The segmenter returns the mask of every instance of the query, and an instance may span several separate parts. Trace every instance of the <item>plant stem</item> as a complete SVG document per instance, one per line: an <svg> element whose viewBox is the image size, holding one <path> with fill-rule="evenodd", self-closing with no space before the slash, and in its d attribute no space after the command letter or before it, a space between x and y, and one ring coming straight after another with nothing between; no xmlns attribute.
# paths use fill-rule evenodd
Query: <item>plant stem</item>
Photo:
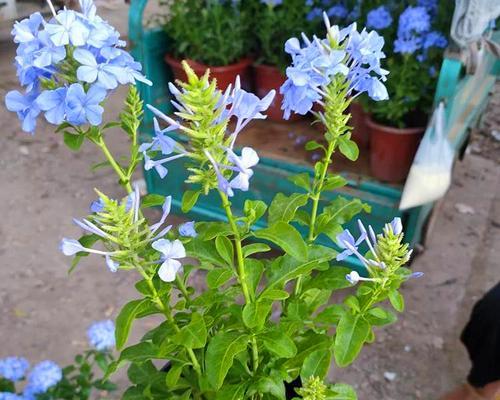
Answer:
<svg viewBox="0 0 500 400"><path fill-rule="evenodd" d="M96 145L100 148L112 167L115 171L120 179L120 182L124 187L130 194L133 190L130 181L130 177L126 176L122 168L116 161L107 146L101 134L98 141L95 141Z"/></svg>
<svg viewBox="0 0 500 400"><path fill-rule="evenodd" d="M176 332L180 332L180 328L177 325L168 305L165 305L158 293L152 281L152 279L144 270L140 265L135 266L146 281L150 290L153 295L153 300L159 309L164 315L166 317L167 321L171 323L175 331ZM194 369L198 376L201 376L201 368L199 363L194 352L191 348L186 348L188 354L192 363Z"/></svg>
<svg viewBox="0 0 500 400"><path fill-rule="evenodd" d="M315 227L317 216L319 203L325 180L331 160L335 147L335 139L329 143L323 161L323 167L321 171L319 179L314 185L315 190L311 197L313 201L310 224L309 225L308 242L311 243L315 240ZM295 295L300 294L302 286L302 275L298 277L295 287Z"/></svg>
<svg viewBox="0 0 500 400"><path fill-rule="evenodd" d="M233 232L234 240L236 248L237 262L237 269L238 279L242 289L246 304L249 304L253 302L253 294L250 294L246 280L246 276L245 265L241 242L240 234L231 209L231 205L227 197L223 192L219 191L223 207L226 213L230 225ZM259 356L257 342L254 336L251 343L252 351L252 362L253 372L256 373L259 365Z"/></svg>

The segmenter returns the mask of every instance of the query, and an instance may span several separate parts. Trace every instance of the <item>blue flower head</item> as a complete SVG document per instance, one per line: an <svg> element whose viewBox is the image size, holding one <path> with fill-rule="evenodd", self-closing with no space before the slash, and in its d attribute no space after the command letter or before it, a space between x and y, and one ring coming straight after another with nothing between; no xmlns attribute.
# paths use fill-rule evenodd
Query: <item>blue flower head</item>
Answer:
<svg viewBox="0 0 500 400"><path fill-rule="evenodd" d="M52 361L47 360L41 362L34 366L30 373L28 377L28 383L25 389L25 393L36 394L45 393L48 389L57 384L62 378L62 370L57 364Z"/></svg>
<svg viewBox="0 0 500 400"><path fill-rule="evenodd" d="M367 13L367 28L378 29L384 29L390 26L393 20L391 15L388 9L384 5L374 9Z"/></svg>
<svg viewBox="0 0 500 400"><path fill-rule="evenodd" d="M197 233L195 229L195 223L194 221L190 221L182 224L178 227L178 230L180 235L186 237L196 237Z"/></svg>
<svg viewBox="0 0 500 400"><path fill-rule="evenodd" d="M326 11L327 15L331 18L344 19L348 16L349 11L346 7L340 4L338 4L331 7Z"/></svg>
<svg viewBox="0 0 500 400"><path fill-rule="evenodd" d="M328 84L339 77L344 77L349 86L348 95L367 92L370 97L377 101L388 99L388 94L383 82L388 71L382 69L380 61L386 55L381 51L385 40L374 31L369 32L365 29L358 33L355 23L341 31L337 26L330 26L328 18L324 15L328 31L328 38L321 40L316 37L311 40L303 34L304 47L297 38L291 38L285 44L285 50L292 58L292 64L286 70L287 79L280 89L283 99L284 118L288 119L291 113L305 114L311 110L315 101L322 105L322 99ZM338 47L331 48L331 41L338 43Z"/></svg>
<svg viewBox="0 0 500 400"><path fill-rule="evenodd" d="M76 125L95 125L101 122L101 109L99 103L103 101L109 91L120 85L134 84L138 81L151 84L141 73L141 66L123 48L125 44L120 38L119 34L113 27L96 15L96 8L92 0L80 0L81 12L64 9L49 21L45 21L39 12L20 22L16 22L12 31L13 41L18 44L15 61L19 82L25 89L24 94L14 90L8 93L5 100L7 109L16 113L22 122L22 129L27 132L34 133L37 116L43 112L46 120L50 123L56 125L66 122ZM76 66L76 76L67 77L67 72L60 71L64 60ZM51 89L47 91L47 81L52 81Z"/></svg>
<svg viewBox="0 0 500 400"><path fill-rule="evenodd" d="M417 6L416 7L410 6L403 11L399 18L398 29L398 37L407 37L416 34L420 34L429 31L431 25L430 16L426 8Z"/></svg>
<svg viewBox="0 0 500 400"><path fill-rule="evenodd" d="M448 45L448 41L445 36L441 33L437 31L432 31L425 35L423 42L423 48L426 50L432 47L443 48L444 48Z"/></svg>
<svg viewBox="0 0 500 400"><path fill-rule="evenodd" d="M87 331L87 335L89 340L90 345L99 351L104 351L113 349L115 346L115 326L112 320L104 320L92 324Z"/></svg>
<svg viewBox="0 0 500 400"><path fill-rule="evenodd" d="M417 4L418 6L426 8L428 12L432 15L434 15L437 13L438 7L438 0L417 0Z"/></svg>
<svg viewBox="0 0 500 400"><path fill-rule="evenodd" d="M29 367L29 362L25 358L15 357L8 357L0 360L0 376L8 380L15 382L20 380L27 375L26 374Z"/></svg>
<svg viewBox="0 0 500 400"><path fill-rule="evenodd" d="M6 392L0 392L0 400L27 400L25 397L18 395L14 393Z"/></svg>

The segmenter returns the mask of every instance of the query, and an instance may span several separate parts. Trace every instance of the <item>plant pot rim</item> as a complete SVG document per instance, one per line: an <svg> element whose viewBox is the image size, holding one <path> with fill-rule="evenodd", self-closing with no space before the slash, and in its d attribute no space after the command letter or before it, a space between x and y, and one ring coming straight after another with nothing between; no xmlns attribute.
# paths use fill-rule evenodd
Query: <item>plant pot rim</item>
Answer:
<svg viewBox="0 0 500 400"><path fill-rule="evenodd" d="M378 123L373 120L371 116L367 116L366 121L367 125L371 128L382 130L389 134L402 135L411 135L420 134L425 131L425 126L421 127L399 128L391 126Z"/></svg>
<svg viewBox="0 0 500 400"><path fill-rule="evenodd" d="M188 62L191 67L196 68L209 69L214 72L224 72L228 70L232 70L236 68L245 68L253 63L253 59L249 57L244 57L234 63L222 66L213 66L198 62L198 61L187 58L177 59L179 58L174 57L167 53L165 56L165 60L168 64L172 64L180 67L183 60Z"/></svg>

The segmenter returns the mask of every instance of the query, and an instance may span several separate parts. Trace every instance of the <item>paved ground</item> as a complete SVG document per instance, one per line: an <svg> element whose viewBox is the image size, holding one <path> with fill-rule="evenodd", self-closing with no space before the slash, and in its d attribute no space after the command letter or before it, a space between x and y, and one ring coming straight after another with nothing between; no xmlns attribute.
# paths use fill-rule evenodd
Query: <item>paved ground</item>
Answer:
<svg viewBox="0 0 500 400"><path fill-rule="evenodd" d="M72 276L67 275L68 260L56 249L61 236L75 236L80 232L71 222L72 217L86 214L89 203L94 199L93 188L97 187L112 196L121 196L113 174L105 170L90 172L88 166L101 160L98 154L89 144L79 154L71 153L47 125L41 124L34 138L21 133L15 116L4 109L2 101L0 119L3 128L0 139L0 357L15 354L27 356L34 362L48 357L63 364L69 362L74 354L85 347L85 329L91 321L114 316L125 301L135 296L133 286L135 278L131 273L121 272L113 275L93 259L85 260ZM353 368L332 371L332 378L356 384L361 400L376 399L390 400L437 399L438 395L462 380L468 367L467 358L457 338L475 299L500 279L500 165L478 155L469 155L457 165L453 185L438 211L433 230L425 251L414 263L415 270L426 272L425 278L411 282L406 288L407 310L398 324L380 332L375 344L366 349ZM11 63L13 48L8 42L0 42L0 98L16 83ZM112 149L118 154L126 149L123 135L115 134L110 139ZM118 92L110 104L116 116L124 92Z"/></svg>

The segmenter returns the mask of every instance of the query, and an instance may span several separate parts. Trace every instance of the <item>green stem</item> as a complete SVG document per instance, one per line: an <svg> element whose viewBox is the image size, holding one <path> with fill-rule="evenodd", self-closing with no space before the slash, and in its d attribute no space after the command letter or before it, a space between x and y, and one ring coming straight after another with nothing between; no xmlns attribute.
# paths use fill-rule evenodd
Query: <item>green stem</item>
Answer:
<svg viewBox="0 0 500 400"><path fill-rule="evenodd" d="M323 160L323 167L321 171L319 179L314 185L315 190L311 197L313 201L311 215L310 223L309 225L308 242L311 243L315 240L315 228L320 198L321 200L321 195L328 170L335 147L336 140L332 140L329 144ZM298 277L295 287L295 295L299 295L301 291L302 287L302 275Z"/></svg>
<svg viewBox="0 0 500 400"><path fill-rule="evenodd" d="M242 289L246 304L249 304L253 302L253 294L250 294L246 280L246 276L245 265L240 234L236 222L232 213L231 206L227 196L223 192L219 191L223 207L226 213L230 225L233 232L237 258L237 269L238 279ZM256 373L259 365L259 356L257 342L254 336L251 343L252 351L252 362L253 372Z"/></svg>
<svg viewBox="0 0 500 400"><path fill-rule="evenodd" d="M188 305L191 301L190 296L184 283L182 279L177 275L176 276L175 280L178 288L181 292L185 299Z"/></svg>
<svg viewBox="0 0 500 400"><path fill-rule="evenodd" d="M153 300L156 305L166 318L168 322L170 322L176 332L180 332L180 329L176 323L169 306L164 304L157 291L152 281L152 279L144 270L140 265L135 266L146 281L148 286L151 291L153 295ZM194 369L198 376L201 376L201 368L199 363L194 352L191 348L186 348L187 352L189 356Z"/></svg>
<svg viewBox="0 0 500 400"><path fill-rule="evenodd" d="M130 177L126 176L122 168L116 161L107 146L102 135L101 135L98 141L95 141L96 145L100 148L112 167L115 171L120 179L120 183L124 186L128 193L131 193L133 190L130 181Z"/></svg>

